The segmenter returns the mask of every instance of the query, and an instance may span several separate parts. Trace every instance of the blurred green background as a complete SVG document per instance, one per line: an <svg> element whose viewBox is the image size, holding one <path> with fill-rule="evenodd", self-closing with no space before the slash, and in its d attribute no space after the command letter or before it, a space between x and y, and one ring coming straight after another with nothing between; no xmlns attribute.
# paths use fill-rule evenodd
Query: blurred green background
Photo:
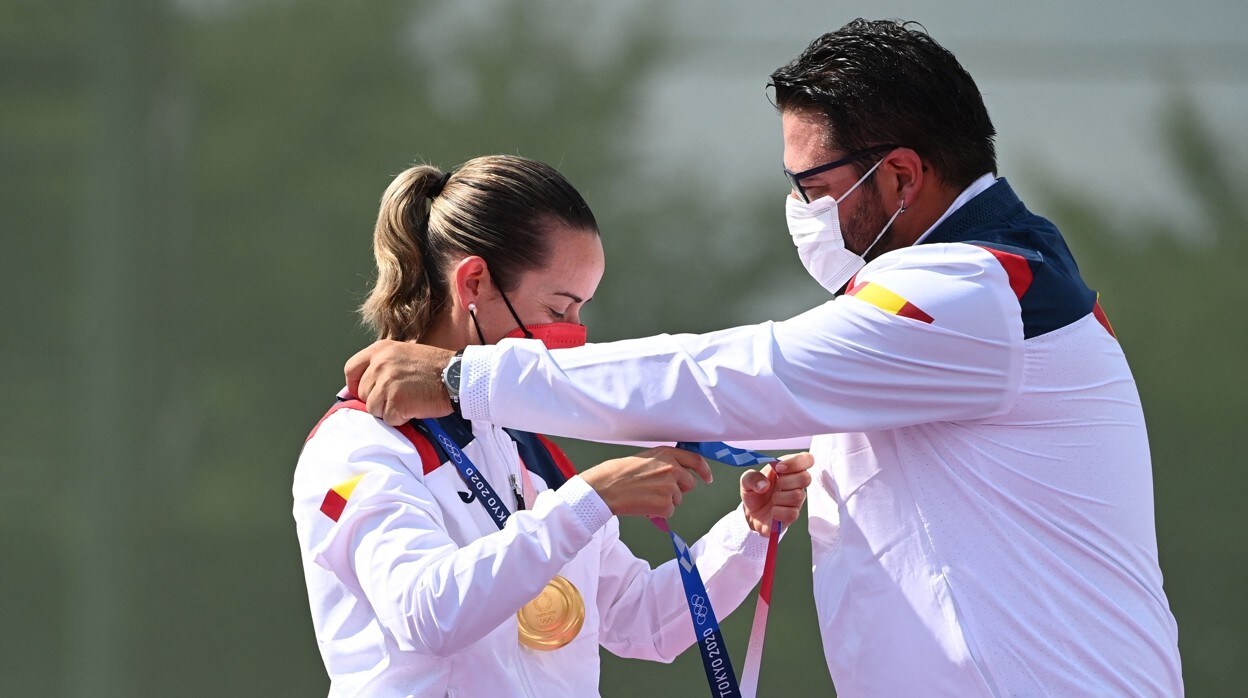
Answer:
<svg viewBox="0 0 1248 698"><path fill-rule="evenodd" d="M800 267L783 225L779 127L763 90L767 75L817 35L859 15L917 18L976 75L1000 132L1001 169L1033 208L1061 224L1119 334L1140 384L1152 439L1161 562L1180 633L1186 682L1191 695L1237 695L1248 678L1248 604L1237 590L1248 571L1242 419L1248 412L1248 326L1239 302L1248 290L1248 187L1244 175L1248 11L1241 2L1170 5L1154 1L1107 9L1069 1L989 10L965 0L930 9L920 2L755 4L624 2L598 7L502 0L453 3L303 0L0 0L0 198L3 383L9 392L0 431L0 696L316 696L328 688L313 638L290 510L289 480L302 440L340 387L342 361L369 340L353 313L371 279L370 234L379 195L395 173L421 159L447 167L484 152L517 153L556 164L586 196L602 225L609 271L587 318L596 341L667 331L701 331L795 314L825 297ZM802 521L785 539L762 679L765 695L831 694L810 597L808 538ZM670 666L603 659L603 695L700 696L705 690L695 649ZM732 472L721 471L716 485L691 495L673 523L691 540L736 500ZM667 541L645 524L626 521L624 535L638 553L658 563L671 555ZM724 624L739 666L748 630L748 609ZM574 458L589 465L622 449L566 441Z"/></svg>

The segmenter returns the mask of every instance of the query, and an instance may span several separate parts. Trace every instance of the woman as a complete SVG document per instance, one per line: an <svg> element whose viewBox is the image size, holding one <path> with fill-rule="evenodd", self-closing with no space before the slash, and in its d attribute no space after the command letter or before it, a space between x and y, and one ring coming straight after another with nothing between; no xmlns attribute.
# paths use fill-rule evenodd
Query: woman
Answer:
<svg viewBox="0 0 1248 698"><path fill-rule="evenodd" d="M710 470L701 458L673 448L656 448L575 473L557 446L540 436L464 420L459 415L391 428L345 394L309 437L295 473L294 507L318 643L332 682L331 695L405 696L484 695L584 696L598 694L598 645L620 656L669 661L695 641L675 563L653 570L620 543L616 515L668 516L699 475L709 482ZM361 312L380 338L418 341L452 349L514 337L540 339L553 348L585 342L579 312L593 295L605 268L596 222L586 203L562 176L549 166L519 157L490 156L473 159L449 174L423 165L401 173L384 193L373 239L379 277ZM724 614L739 605L760 577L766 539L757 533L774 517L794 521L809 480L810 456L803 454L743 485L743 506L720 520L693 549L714 607Z"/></svg>

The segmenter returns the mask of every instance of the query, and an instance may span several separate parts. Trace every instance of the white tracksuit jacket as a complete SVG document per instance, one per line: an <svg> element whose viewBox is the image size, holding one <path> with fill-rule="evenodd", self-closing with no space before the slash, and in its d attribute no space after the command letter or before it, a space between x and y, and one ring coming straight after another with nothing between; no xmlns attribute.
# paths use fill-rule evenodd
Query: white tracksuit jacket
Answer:
<svg viewBox="0 0 1248 698"><path fill-rule="evenodd" d="M466 350L461 391L465 416L535 431L596 440L724 439L731 443L805 437L816 459L808 508L813 549L814 589L827 663L839 696L1179 696L1183 691L1176 627L1162 585L1155 533L1151 463L1143 412L1130 368L1093 291L1085 285L1066 243L1052 223L1028 211L1006 182L987 175L965 192L917 245L884 253L861 270L844 295L791 319L697 335L666 335L549 352L532 340Z"/></svg>
<svg viewBox="0 0 1248 698"><path fill-rule="evenodd" d="M336 409L325 417L304 446L293 481L294 509L317 640L331 681L330 696L597 696L600 645L622 657L669 661L694 643L692 626L674 560L652 569L620 542L618 523L595 492L577 476L553 490L547 484L567 476L526 461L538 496L520 512L509 482L521 466L519 444L502 429L480 421L472 422L465 451L513 513L501 531L468 491L455 467L410 437L411 425L396 430L358 409ZM739 507L719 521L692 549L715 609L722 616L736 608L760 579L767 540L750 530ZM558 573L574 583L587 603L585 623L574 641L557 651L533 651L519 644L515 613Z"/></svg>

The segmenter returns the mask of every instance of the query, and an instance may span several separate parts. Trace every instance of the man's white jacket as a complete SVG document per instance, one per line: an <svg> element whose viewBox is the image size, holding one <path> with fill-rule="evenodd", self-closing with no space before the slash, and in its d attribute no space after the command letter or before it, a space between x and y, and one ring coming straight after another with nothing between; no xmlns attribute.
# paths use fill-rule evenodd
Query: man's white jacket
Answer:
<svg viewBox="0 0 1248 698"><path fill-rule="evenodd" d="M1087 287L1062 236L1052 224L1027 210L1006 182L987 175L972 185L918 245L887 252L868 264L840 297L790 319L698 335L667 335L547 352L535 341L512 341L465 351L461 392L465 416L547 433L602 440L720 439L735 442L804 437L816 459L808 506L816 599L827 663L839 696L1180 695L1183 691L1176 627L1162 585L1155 532L1151 464L1143 411L1130 369L1094 292Z"/></svg>

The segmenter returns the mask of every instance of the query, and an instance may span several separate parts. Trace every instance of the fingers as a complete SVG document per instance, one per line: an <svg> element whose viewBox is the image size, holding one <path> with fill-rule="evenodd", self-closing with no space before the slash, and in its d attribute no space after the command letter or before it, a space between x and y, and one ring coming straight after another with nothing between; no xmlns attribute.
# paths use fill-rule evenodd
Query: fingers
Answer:
<svg viewBox="0 0 1248 698"><path fill-rule="evenodd" d="M812 481L808 468L796 472L778 476L775 484L776 488L771 496L771 514L773 518L787 525L793 523L798 519L806 498L806 490Z"/></svg>
<svg viewBox="0 0 1248 698"><path fill-rule="evenodd" d="M352 391L357 398L365 402L371 414L376 417L382 417L381 410L384 400L380 400L374 389L377 373L374 366L370 365L359 378L356 388Z"/></svg>
<svg viewBox="0 0 1248 698"><path fill-rule="evenodd" d="M441 372L452 354L450 350L391 340L379 340L350 358L344 368L348 390L365 403L370 414L393 426L400 426L411 418L438 417L449 413L454 409L441 380Z"/></svg>
<svg viewBox="0 0 1248 698"><path fill-rule="evenodd" d="M610 461L581 474L598 492L616 515L670 516L683 501L683 495L696 487L699 478L708 484L712 479L711 468L705 459L692 452L665 446L648 449L631 457ZM740 478L741 496L751 527L762 532L773 517L786 524L795 522L806 499L805 490L812 481L810 470L814 462L808 452L788 456L757 471L746 471ZM366 382L366 376L361 378L361 384Z"/></svg>
<svg viewBox="0 0 1248 698"><path fill-rule="evenodd" d="M778 476L773 484L780 490L789 490L804 489L812 483L812 477L809 471L814 466L814 458L809 452L803 452L782 457L775 465Z"/></svg>
<svg viewBox="0 0 1248 698"><path fill-rule="evenodd" d="M675 468L673 473L678 490L682 493L691 491L696 487L697 482L690 470L683 468Z"/></svg>
<svg viewBox="0 0 1248 698"><path fill-rule="evenodd" d="M773 506L771 513L772 518L786 525L792 524L799 518L801 510L801 505L795 505L793 506Z"/></svg>
<svg viewBox="0 0 1248 698"><path fill-rule="evenodd" d="M741 497L747 520L753 530L765 536L770 534L770 524L774 519L785 525L794 523L799 517L801 509L806 499L806 489L812 481L810 470L815 461L807 452L784 457L777 462L766 466L758 472L746 472L741 479Z"/></svg>
<svg viewBox="0 0 1248 698"><path fill-rule="evenodd" d="M805 500L805 493L801 490L793 490L783 491L777 490L772 496L770 501L773 507L800 507Z"/></svg>
<svg viewBox="0 0 1248 698"><path fill-rule="evenodd" d="M399 427L406 423L409 419L408 415L410 410L404 408L403 403L400 402L397 395L387 397L383 411L383 419L389 426Z"/></svg>
<svg viewBox="0 0 1248 698"><path fill-rule="evenodd" d="M696 473L705 483L709 484L713 482L713 475L709 465L703 457L695 453L681 449L670 447L662 447L679 465Z"/></svg>
<svg viewBox="0 0 1248 698"><path fill-rule="evenodd" d="M400 426L408 421L408 410L404 409L405 405L401 394L393 383L378 385L377 382L380 371L375 365L369 367L360 378L357 397L364 401L370 414L391 426Z"/></svg>
<svg viewBox="0 0 1248 698"><path fill-rule="evenodd" d="M804 490L812 483L812 478L808 470L799 472L781 475L777 475L772 485L779 491Z"/></svg>
<svg viewBox="0 0 1248 698"><path fill-rule="evenodd" d="M663 518L671 518L674 514L677 505L673 502L669 502L664 506L660 507L657 513L653 514Z"/></svg>
<svg viewBox="0 0 1248 698"><path fill-rule="evenodd" d="M689 488L685 489L682 485L670 489L659 496L661 501L658 505L663 512L661 515L666 518L673 516L676 509L680 506L683 501L683 493L692 490L696 483L692 475L686 470L682 468L676 468L674 471L688 478Z"/></svg>
<svg viewBox="0 0 1248 698"><path fill-rule="evenodd" d="M357 378L355 388L348 387L355 396L361 400L367 403L369 398L373 395L377 374L376 367L372 364L367 364L361 374Z"/></svg>
<svg viewBox="0 0 1248 698"><path fill-rule="evenodd" d="M814 457L808 452L793 454L782 456L776 464L776 471L782 474L808 470L814 465Z"/></svg>
<svg viewBox="0 0 1248 698"><path fill-rule="evenodd" d="M370 364L375 344L358 352L347 361L344 367L344 374L347 388L349 392L362 400L366 398L360 393L360 379L364 375Z"/></svg>
<svg viewBox="0 0 1248 698"><path fill-rule="evenodd" d="M760 494L764 493L770 488L771 484L767 475L758 471L750 470L742 474L740 481L742 494L755 493Z"/></svg>
<svg viewBox="0 0 1248 698"><path fill-rule="evenodd" d="M374 343L352 356L347 362L344 369L348 392L365 403L369 412L377 418L384 418L386 400L375 391L379 370L375 359L379 350L385 347L382 340Z"/></svg>
<svg viewBox="0 0 1248 698"><path fill-rule="evenodd" d="M673 455L674 449L657 448L645 451L634 456L608 461L582 472L580 477L593 487L615 515L671 516L683 500L683 494L694 489L698 480L690 469L682 466Z"/></svg>
<svg viewBox="0 0 1248 698"><path fill-rule="evenodd" d="M710 468L702 457L684 450L667 447L663 447L662 451L655 459L676 466L670 471L677 489L671 496L673 511L668 516L682 503L684 493L692 491L697 486L697 480L694 475L695 472L705 482L710 482Z"/></svg>
<svg viewBox="0 0 1248 698"><path fill-rule="evenodd" d="M359 378L357 388L354 392L357 398L365 402L367 410L375 417L393 426L403 423L399 422L392 421L394 417L394 395L383 386L378 386L377 382L380 371L377 364L370 365Z"/></svg>

